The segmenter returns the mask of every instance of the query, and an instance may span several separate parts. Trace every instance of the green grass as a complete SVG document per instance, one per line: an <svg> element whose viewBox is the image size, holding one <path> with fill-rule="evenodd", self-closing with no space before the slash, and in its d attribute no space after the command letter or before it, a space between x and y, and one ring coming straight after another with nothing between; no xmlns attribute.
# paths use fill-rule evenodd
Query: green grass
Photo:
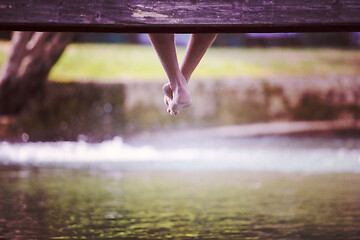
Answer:
<svg viewBox="0 0 360 240"><path fill-rule="evenodd" d="M312 49L270 48L225 48L213 47L207 53L194 74L195 79L217 79L242 77L263 78L285 76L320 76L325 77L335 75L358 75L360 71L359 67L360 61L360 50L326 49L316 48ZM86 81L90 80L103 81L120 81L137 80L141 81L158 80L163 80L166 76L163 70L154 50L151 46L107 44L72 44L67 49L57 64L50 73L50 79L57 81ZM9 43L0 41L0 65L4 64ZM178 52L180 62L184 54L185 47L179 47Z"/></svg>

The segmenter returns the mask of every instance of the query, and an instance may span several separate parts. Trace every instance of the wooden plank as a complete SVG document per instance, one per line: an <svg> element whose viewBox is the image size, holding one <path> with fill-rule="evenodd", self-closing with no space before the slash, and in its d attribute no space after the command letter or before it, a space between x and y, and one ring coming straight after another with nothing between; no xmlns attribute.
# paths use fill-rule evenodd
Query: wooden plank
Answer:
<svg viewBox="0 0 360 240"><path fill-rule="evenodd" d="M318 32L331 31L360 31L360 0L170 0L63 0L0 0L0 30L52 31L80 31L103 32L176 32L180 33L211 32L299 32L314 31Z"/></svg>

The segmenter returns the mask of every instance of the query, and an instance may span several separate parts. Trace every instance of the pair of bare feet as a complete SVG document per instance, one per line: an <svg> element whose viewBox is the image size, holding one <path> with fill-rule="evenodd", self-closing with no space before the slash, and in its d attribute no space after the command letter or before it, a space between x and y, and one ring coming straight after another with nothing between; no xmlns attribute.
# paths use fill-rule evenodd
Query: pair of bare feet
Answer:
<svg viewBox="0 0 360 240"><path fill-rule="evenodd" d="M190 106L191 104L191 99L190 94L187 88L187 84L192 74L207 50L211 45L218 34L192 34L190 38L183 62L181 67L179 67L174 38L174 34L149 34L149 37L154 47L162 65L168 77L169 82L163 86L164 97L164 101L167 106L167 112L173 115L177 115L179 111Z"/></svg>
<svg viewBox="0 0 360 240"><path fill-rule="evenodd" d="M190 94L187 88L187 81L184 76L180 76L178 77L180 78L175 81L179 84L174 84L174 86L172 86L170 82L165 84L163 87L164 98L164 102L167 106L167 112L172 115L176 115L178 114L180 110L184 109L190 106L192 102L191 99Z"/></svg>

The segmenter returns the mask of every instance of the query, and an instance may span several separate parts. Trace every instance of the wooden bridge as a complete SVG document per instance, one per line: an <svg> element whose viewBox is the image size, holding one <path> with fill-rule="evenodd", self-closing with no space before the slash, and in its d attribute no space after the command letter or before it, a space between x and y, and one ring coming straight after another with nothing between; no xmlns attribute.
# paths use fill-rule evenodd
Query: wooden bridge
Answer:
<svg viewBox="0 0 360 240"><path fill-rule="evenodd" d="M43 31L53 31L71 32L75 31L98 32L140 32L144 33L157 32L191 33L212 32L222 33L227 32L235 33L246 32L323 32L346 31L360 31L360 0L354 0L170 0L63 0L0 0L0 30Z"/></svg>

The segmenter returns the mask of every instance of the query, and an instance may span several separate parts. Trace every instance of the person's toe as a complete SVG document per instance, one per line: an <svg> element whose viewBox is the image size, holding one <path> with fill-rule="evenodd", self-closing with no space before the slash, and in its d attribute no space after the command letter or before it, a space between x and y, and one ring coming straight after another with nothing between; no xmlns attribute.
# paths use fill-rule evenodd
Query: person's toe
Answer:
<svg viewBox="0 0 360 240"><path fill-rule="evenodd" d="M169 99L165 94L164 99L164 101L165 105L169 106Z"/></svg>

